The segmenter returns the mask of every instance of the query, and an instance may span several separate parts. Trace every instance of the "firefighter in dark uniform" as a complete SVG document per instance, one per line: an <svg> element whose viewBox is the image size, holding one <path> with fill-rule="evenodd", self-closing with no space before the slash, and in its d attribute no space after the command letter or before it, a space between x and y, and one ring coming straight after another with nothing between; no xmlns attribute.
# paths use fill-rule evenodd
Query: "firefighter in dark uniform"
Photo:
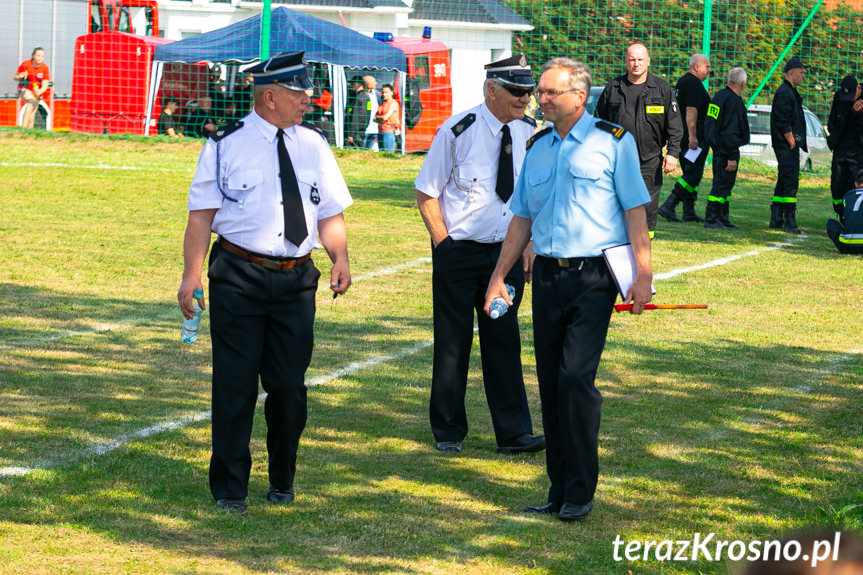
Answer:
<svg viewBox="0 0 863 575"><path fill-rule="evenodd" d="M805 78L806 65L798 57L792 57L784 67L785 78L775 93L772 104L770 120L772 146L777 159L777 179L771 205L770 228L797 234L801 233L796 223L796 212L800 165L800 150L808 151L806 136L806 127L802 99L797 90Z"/></svg>
<svg viewBox="0 0 863 575"><path fill-rule="evenodd" d="M520 54L487 65L483 92L486 99L480 105L447 119L438 131L415 182L418 207L431 237L433 266L432 284L434 335L433 369L429 410L432 430L439 452L459 453L468 430L465 399L471 345L474 337L474 321L477 314L483 380L499 453L537 452L546 448L543 435L534 436L524 385L517 315L525 281L529 281L532 260L528 251L520 265L511 266L506 279L516 292L513 308L499 318L492 319L482 312L485 291L512 216L510 201L526 150L526 142L534 133L535 121L524 113L535 84L525 56Z"/></svg>
<svg viewBox="0 0 863 575"><path fill-rule="evenodd" d="M308 77L302 52L278 54L246 71L254 75L254 109L243 119L216 131L203 147L189 192L189 216L184 241L184 272L177 298L184 317L192 317L195 298L203 309L204 299L194 294L202 289L201 272L212 232L220 236L211 249L208 268L213 366L212 371L212 453L209 472L211 494L221 508L239 512L245 511L252 460L249 446L259 382L267 394L264 406L267 429L269 487L266 500L279 505L292 502L299 439L306 423L307 401L304 377L312 356L315 297L320 273L310 258L312 249L321 244L332 261L329 286L337 294L344 294L351 282L343 210L353 202L330 148L320 132L302 121L313 86Z"/></svg>
<svg viewBox="0 0 863 575"><path fill-rule="evenodd" d="M704 165L708 154L704 138L704 122L710 101L710 97L703 84L711 72L710 58L702 54L696 54L690 57L688 71L679 79L675 89L675 96L683 114L683 135L680 146L682 151L680 159L682 174L677 180L672 191L657 212L671 222L692 221L701 223L703 220L696 214L694 206L698 195L698 187L703 177ZM702 149L694 162L685 158L688 150L698 149ZM678 203L683 203L682 219L676 216L676 207Z"/></svg>
<svg viewBox="0 0 863 575"><path fill-rule="evenodd" d="M713 182L712 189L707 199L704 227L718 229L731 229L739 227L730 221L729 217L731 192L737 177L740 156L739 147L749 143L750 133L745 104L741 96L747 80L746 72L740 66L730 69L727 78L727 86L716 94L709 105L705 122L705 137L713 152Z"/></svg>
<svg viewBox="0 0 863 575"><path fill-rule="evenodd" d="M828 133L827 142L829 147L833 152L831 170L831 189L833 208L841 220L844 216L843 196L854 187L854 182L863 180L863 109L862 90L854 76L848 75L842 81L834 97L828 121Z"/></svg>
<svg viewBox="0 0 863 575"><path fill-rule="evenodd" d="M654 237L657 218L658 200L664 174L676 170L683 131L679 108L672 89L668 83L648 72L650 59L647 48L641 44L632 44L627 49L625 59L626 74L612 79L605 87L597 102L595 116L620 125L635 137L638 149L642 176L652 201L646 206L647 222L650 238ZM667 152L664 158L662 154L665 147Z"/></svg>
<svg viewBox="0 0 863 575"><path fill-rule="evenodd" d="M863 254L863 182L857 182L856 185L861 186L846 193L843 199L843 220L844 224L834 219L828 219L826 227L828 235L842 254Z"/></svg>

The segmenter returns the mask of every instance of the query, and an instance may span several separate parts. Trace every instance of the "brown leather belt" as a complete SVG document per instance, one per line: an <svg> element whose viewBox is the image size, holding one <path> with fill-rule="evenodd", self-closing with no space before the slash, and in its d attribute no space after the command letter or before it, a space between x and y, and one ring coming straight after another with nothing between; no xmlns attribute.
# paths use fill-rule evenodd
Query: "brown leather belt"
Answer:
<svg viewBox="0 0 863 575"><path fill-rule="evenodd" d="M225 250L250 262L261 266L267 269L280 271L291 269L306 262L310 259L310 253L298 258L277 257L270 259L261 256L247 251L222 237L219 237L218 243Z"/></svg>
<svg viewBox="0 0 863 575"><path fill-rule="evenodd" d="M603 260L603 256L572 258L551 258L540 256L554 263L559 267L564 268L577 268L581 270L585 264L598 261Z"/></svg>

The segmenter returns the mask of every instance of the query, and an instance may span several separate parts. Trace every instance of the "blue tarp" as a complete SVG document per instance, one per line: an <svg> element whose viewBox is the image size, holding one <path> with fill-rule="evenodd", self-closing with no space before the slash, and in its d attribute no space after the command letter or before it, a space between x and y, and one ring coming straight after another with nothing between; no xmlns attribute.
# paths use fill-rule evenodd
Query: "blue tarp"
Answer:
<svg viewBox="0 0 863 575"><path fill-rule="evenodd" d="M304 51L307 61L327 63L349 67L372 68L406 71L406 57L402 51L385 43L365 36L349 28L283 7L276 7L271 14L270 56L283 52ZM221 29L201 34L179 41L155 47L155 61L194 63L199 62L230 62L247 63L259 60L261 14Z"/></svg>

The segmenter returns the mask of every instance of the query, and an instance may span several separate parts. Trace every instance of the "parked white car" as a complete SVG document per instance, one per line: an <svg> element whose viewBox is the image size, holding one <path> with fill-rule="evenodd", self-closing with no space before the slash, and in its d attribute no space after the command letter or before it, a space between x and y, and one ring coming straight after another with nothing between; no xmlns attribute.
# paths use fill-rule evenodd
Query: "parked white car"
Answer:
<svg viewBox="0 0 863 575"><path fill-rule="evenodd" d="M777 161L771 144L770 121L771 105L753 104L748 109L748 119L751 133L750 144L740 147L741 156L750 157L770 166L777 166ZM825 129L815 114L804 106L804 116L806 121L808 153L801 151L800 163L802 170L811 172L814 167L830 167L832 155L827 145Z"/></svg>

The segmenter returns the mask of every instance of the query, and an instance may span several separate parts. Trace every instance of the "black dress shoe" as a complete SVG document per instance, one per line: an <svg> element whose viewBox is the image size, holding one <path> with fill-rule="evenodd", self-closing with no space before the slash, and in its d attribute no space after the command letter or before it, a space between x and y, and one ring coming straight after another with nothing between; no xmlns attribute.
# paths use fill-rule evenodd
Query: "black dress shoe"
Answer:
<svg viewBox="0 0 863 575"><path fill-rule="evenodd" d="M436 444L436 449L441 452L458 453L462 451L462 441L443 441Z"/></svg>
<svg viewBox="0 0 863 575"><path fill-rule="evenodd" d="M217 506L232 512L242 513L246 511L246 503L244 499L233 499L223 498L216 501Z"/></svg>
<svg viewBox="0 0 863 575"><path fill-rule="evenodd" d="M499 445L497 449L497 453L506 454L510 454L529 453L541 451L545 449L545 440L543 435L534 436L529 434L524 434L510 441L503 445Z"/></svg>
<svg viewBox="0 0 863 575"><path fill-rule="evenodd" d="M559 520L568 522L582 520L588 517L593 507L593 502L591 501L583 505L568 503L564 503L559 512L558 516Z"/></svg>
<svg viewBox="0 0 863 575"><path fill-rule="evenodd" d="M558 513L561 508L561 504L555 502L551 502L541 506L526 506L524 509L525 512L540 514L551 514Z"/></svg>
<svg viewBox="0 0 863 575"><path fill-rule="evenodd" d="M288 504L294 500L294 494L293 490L278 490L271 485L268 488L266 499L271 503L284 504Z"/></svg>

